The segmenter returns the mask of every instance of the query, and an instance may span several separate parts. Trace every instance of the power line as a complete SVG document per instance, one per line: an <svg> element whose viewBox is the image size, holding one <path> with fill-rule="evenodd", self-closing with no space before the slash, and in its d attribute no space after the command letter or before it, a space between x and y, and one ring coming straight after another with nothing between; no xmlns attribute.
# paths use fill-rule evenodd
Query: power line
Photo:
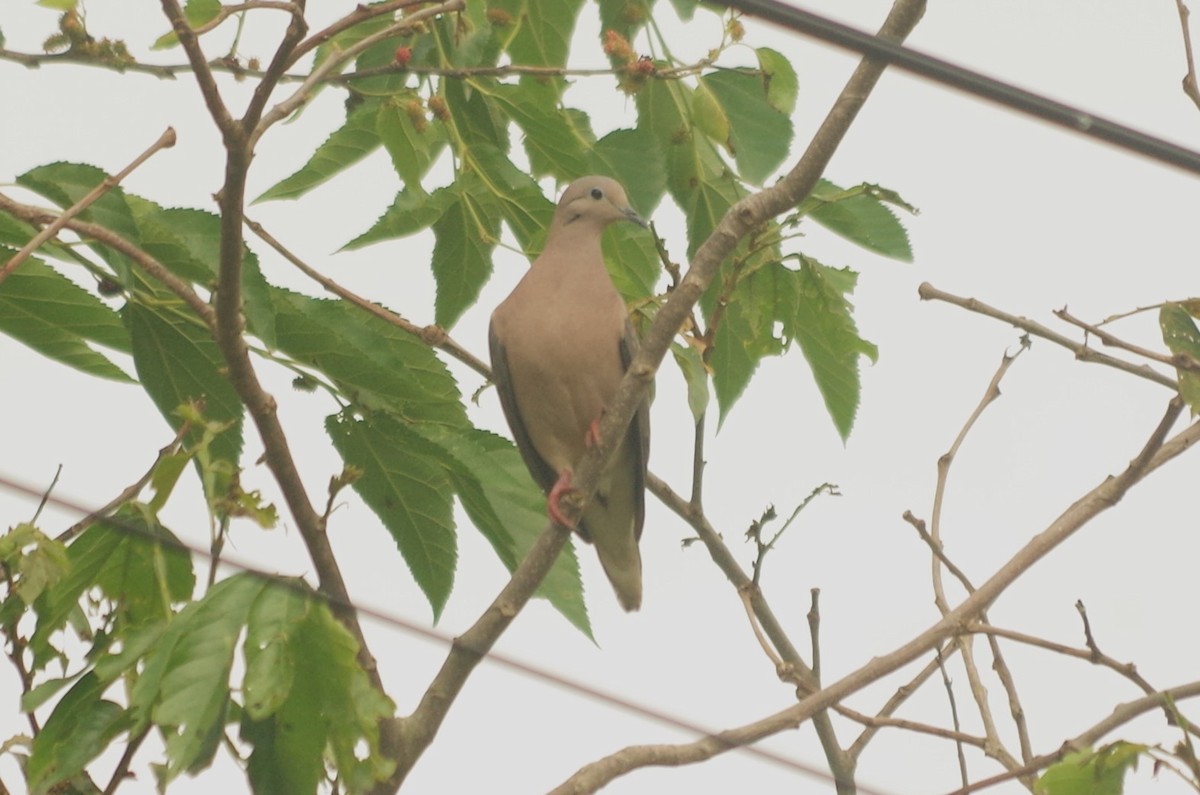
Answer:
<svg viewBox="0 0 1200 795"><path fill-rule="evenodd" d="M711 0L716 4L760 18L791 30L864 55L888 62L892 66L1013 110L1195 174L1200 176L1200 153L1118 123L910 48L776 0Z"/></svg>
<svg viewBox="0 0 1200 795"><path fill-rule="evenodd" d="M267 571L250 562L223 555L216 559L209 550L175 539L157 535L140 526L109 516L101 516L74 500L62 498L0 474L0 488L32 498L89 517L128 535L222 564L333 606L354 610L359 615L419 637L437 642L449 649L455 642L454 636L375 608L340 599L313 589L295 579ZM477 650L481 657L493 663L592 700L672 728L722 742L720 733L605 691L493 650ZM741 751L781 767L830 783L835 782L829 772L779 753L753 745L728 746L730 750ZM884 791L857 784L857 791L866 795L890 795Z"/></svg>

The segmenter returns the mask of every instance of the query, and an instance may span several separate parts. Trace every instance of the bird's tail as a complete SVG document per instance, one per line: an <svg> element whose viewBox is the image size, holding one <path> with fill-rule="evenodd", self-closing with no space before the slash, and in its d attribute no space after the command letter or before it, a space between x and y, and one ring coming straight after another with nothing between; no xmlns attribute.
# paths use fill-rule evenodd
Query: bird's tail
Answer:
<svg viewBox="0 0 1200 795"><path fill-rule="evenodd" d="M642 598L642 566L635 525L636 506L635 485L632 472L616 466L603 480L596 496L584 512L583 523L587 535L596 548L599 559L622 607L627 611L638 611Z"/></svg>

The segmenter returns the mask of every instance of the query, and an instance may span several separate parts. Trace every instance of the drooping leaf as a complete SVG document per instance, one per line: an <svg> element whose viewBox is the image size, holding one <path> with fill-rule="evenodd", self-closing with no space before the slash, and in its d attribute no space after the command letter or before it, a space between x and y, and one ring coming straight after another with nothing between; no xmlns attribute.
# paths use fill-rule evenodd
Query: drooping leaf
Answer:
<svg viewBox="0 0 1200 795"><path fill-rule="evenodd" d="M860 337L852 315L853 308L848 299L856 284L857 274L850 270L830 268L808 258L802 258L800 270L794 272L778 265L779 286L786 290L789 282L794 290L794 315L780 317L786 334L797 342L808 362L834 424L844 441L849 435L858 408L861 386L859 368L861 356L876 361L878 353L876 346Z"/></svg>
<svg viewBox="0 0 1200 795"><path fill-rule="evenodd" d="M134 380L104 355L88 345L89 340L126 353L131 347L129 335L117 314L96 297L38 259L30 258L9 275L0 292L0 331L22 342L45 356L89 374L131 384ZM0 260L6 260L16 251L0 246Z"/></svg>
<svg viewBox="0 0 1200 795"><path fill-rule="evenodd" d="M1139 756L1149 751L1147 746L1121 741L1117 741L1098 750L1085 750L1069 754L1061 761L1045 770L1034 786L1034 792L1038 795L1121 795L1124 791L1124 780L1128 771L1136 768Z"/></svg>
<svg viewBox="0 0 1200 795"><path fill-rule="evenodd" d="M444 364L424 342L384 320L368 315L346 302L317 299L277 288L272 293L275 322L274 332L279 349L298 361L315 367L361 405L387 410L406 420L465 425L467 421L456 383Z"/></svg>
<svg viewBox="0 0 1200 795"><path fill-rule="evenodd" d="M186 0L183 7L184 16L189 26L194 29L202 26L216 18L221 10L221 0ZM151 46L151 50L160 50L172 48L179 45L178 38L174 31L169 31L158 38Z"/></svg>
<svg viewBox="0 0 1200 795"><path fill-rule="evenodd" d="M553 214L554 204L545 196L537 183L531 176L515 166L506 155L494 147L480 144L471 150L470 157L483 176L484 181L492 193L500 214L511 230L524 250L533 256L541 247Z"/></svg>
<svg viewBox="0 0 1200 795"><path fill-rule="evenodd" d="M798 78L789 60L778 51L765 47L760 47L755 50L764 83L768 101L773 108L790 117L795 108L798 94Z"/></svg>
<svg viewBox="0 0 1200 795"><path fill-rule="evenodd" d="M514 63L544 66L565 66L571 38L583 0L497 0L488 5L497 37L503 42L504 49L510 54ZM505 18L503 26L495 25L501 19L494 11L504 12Z"/></svg>
<svg viewBox="0 0 1200 795"><path fill-rule="evenodd" d="M504 84L491 81L476 81L475 86L495 99L498 105L514 120L524 133L524 142L534 177L553 176L564 182L586 174L587 150L594 142L590 129L581 129L575 125L577 120L560 107L561 81L555 82L526 78L515 84Z"/></svg>
<svg viewBox="0 0 1200 795"><path fill-rule="evenodd" d="M590 171L615 178L622 184L633 206L646 217L656 208L667 188L667 177L662 158L657 156L655 140L644 128L620 129L612 131L600 139L590 151Z"/></svg>
<svg viewBox="0 0 1200 795"><path fill-rule="evenodd" d="M164 783L185 771L195 771L209 764L222 739L230 695L230 678L235 647L253 604L267 584L253 575L235 575L214 585L203 598L188 605L173 621L146 659L144 670L130 691L130 709L140 727L151 721L161 729L165 739L168 763L162 774Z"/></svg>
<svg viewBox="0 0 1200 795"><path fill-rule="evenodd" d="M464 173L451 185L442 189L452 197L441 215L432 224L435 237L432 266L437 285L435 308L435 322L444 327L451 327L475 300L491 274L492 253L500 237L500 213L494 196L476 173Z"/></svg>
<svg viewBox="0 0 1200 795"><path fill-rule="evenodd" d="M212 452L217 458L236 463L242 448L242 404L231 384L223 374L225 364L216 344L197 319L176 307L145 304L137 300L130 300L121 311L132 336L134 363L143 386L170 425L177 430L183 420L176 410L182 405L199 399L204 401L204 414L208 419L230 423L230 427L212 443ZM198 438L199 430L193 429L189 437Z"/></svg>
<svg viewBox="0 0 1200 795"><path fill-rule="evenodd" d="M389 209L365 232L347 243L344 248L352 250L380 241L409 236L428 228L441 214L449 204L453 197L448 191L440 190L430 194L424 192L419 185L406 187L398 193Z"/></svg>
<svg viewBox="0 0 1200 795"><path fill-rule="evenodd" d="M601 241L602 252L611 277L618 290L628 304L651 297L655 292L661 269L658 253L651 233L632 224L622 223L613 226L606 230Z"/></svg>
<svg viewBox="0 0 1200 795"><path fill-rule="evenodd" d="M761 184L773 174L787 156L793 135L790 117L776 109L768 100L767 89L759 73L739 70L721 70L701 76L701 85L711 93L727 120L729 133L727 140L722 141L732 153L742 177L753 184Z"/></svg>
<svg viewBox="0 0 1200 795"><path fill-rule="evenodd" d="M103 182L109 176L100 169L89 165L59 162L34 168L16 178L18 184L39 194L65 209L75 204ZM81 220L93 222L110 230L132 243L139 243L137 228L125 201L123 189L118 185L108 191L77 216Z"/></svg>
<svg viewBox="0 0 1200 795"><path fill-rule="evenodd" d="M350 113L342 126L331 134L317 149L301 169L277 183L255 199L254 203L281 198L293 199L322 184L375 151L382 143L378 129L379 103L369 102L360 106Z"/></svg>
<svg viewBox="0 0 1200 795"><path fill-rule="evenodd" d="M412 186L418 190L422 179L446 145L445 127L441 124L429 124L421 115L419 123L415 121L410 104L417 101L414 95L406 100L403 96L393 97L379 106L376 118L376 129L379 137L391 157L393 167L406 186Z"/></svg>
<svg viewBox="0 0 1200 795"><path fill-rule="evenodd" d="M1164 342L1174 354L1190 357L1192 361L1200 362L1200 332L1188 311L1178 303L1171 302L1163 305L1159 313L1159 321ZM1200 413L1200 373L1181 367L1176 370L1180 393L1190 408L1193 417Z"/></svg>
<svg viewBox="0 0 1200 795"><path fill-rule="evenodd" d="M518 453L509 441L477 429L451 432L430 427L425 432L453 454L455 465L463 468L480 486L488 510L481 510L460 490L459 495L468 514L495 549L498 556L511 573L523 558L546 524L545 499L528 474ZM591 628L583 598L583 592L577 560L573 548L566 547L535 594L546 599L571 623L591 638Z"/></svg>
<svg viewBox="0 0 1200 795"><path fill-rule="evenodd" d="M326 422L326 429L344 461L364 473L354 484L355 490L380 519L393 537L416 582L429 600L436 620L444 607L452 586L457 559L457 543L452 515L453 489L443 469L438 448L402 424L378 413L369 419L355 419L345 415L330 416Z"/></svg>
<svg viewBox="0 0 1200 795"><path fill-rule="evenodd" d="M825 227L867 250L905 262L912 262L913 256L907 232L895 215L880 198L895 195L874 186L864 185L845 190L825 180L821 180L811 194L799 207L800 215L807 215ZM911 207L896 197L891 201L912 211Z"/></svg>
<svg viewBox="0 0 1200 795"><path fill-rule="evenodd" d="M109 743L130 725L126 711L119 705L102 697L109 684L101 682L93 673L87 673L75 684L57 705L34 740L25 772L31 791L37 793L50 792L55 784L68 780L83 770L86 765L106 749Z"/></svg>
<svg viewBox="0 0 1200 795"><path fill-rule="evenodd" d="M688 404L694 419L698 423L705 413L709 402L708 373L700 354L694 347L682 345L676 342L671 344L671 350L674 358L684 377L687 388Z"/></svg>

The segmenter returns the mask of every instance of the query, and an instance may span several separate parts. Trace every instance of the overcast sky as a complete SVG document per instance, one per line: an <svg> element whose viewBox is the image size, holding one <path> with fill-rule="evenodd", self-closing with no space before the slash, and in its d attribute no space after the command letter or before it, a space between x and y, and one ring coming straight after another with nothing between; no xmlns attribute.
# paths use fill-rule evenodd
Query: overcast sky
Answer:
<svg viewBox="0 0 1200 795"><path fill-rule="evenodd" d="M880 348L879 364L864 369L863 402L848 444L838 439L799 353L767 363L708 447L707 508L714 523L748 566L753 550L740 541L747 524L772 503L785 513L822 481L837 483L843 496L816 501L766 562L765 591L799 647L806 648L809 589L821 588L824 677L832 682L934 623L928 552L900 517L904 509L929 518L937 457L945 452L1019 333L996 322L916 297L921 281L1054 325L1056 307L1089 319L1195 293L1197 179L899 73L886 74L826 173L837 184L877 183L897 191L922 212L906 222L916 251L913 265L882 260L811 229L804 252L862 272L854 299L860 331ZM700 546L680 549L689 529L652 500L643 542L646 594L640 614L621 613L592 554L581 555L597 647L541 602L532 603L497 646L501 651L714 730L740 725L795 703L750 634L740 601ZM1082 493L1125 466L1162 415L1168 391L1108 369L1075 362L1069 353L1040 341L1019 360L957 459L943 515L947 551L979 583ZM1164 688L1196 679L1195 575L1200 546L1193 508L1198 462L1193 453L1157 473L1025 576L990 610L993 622L1079 647L1083 639L1073 602L1085 601L1101 648ZM1200 113L1178 88L1185 64L1175 3L1138 0L960 0L932 5L910 45L1189 146L1200 146ZM84 162L116 172L171 124L180 142L127 179L126 188L164 204L209 208L221 174L219 142L193 83L56 66L33 71L0 61L0 182L57 159ZM485 663L474 675L408 785L411 792L544 792L585 763L629 744L687 741L690 737ZM92 506L105 502L140 475L172 434L140 389L85 377L0 337L0 473L43 485L64 465L56 493ZM257 205L248 212L300 255L345 285L420 322L432 321L428 241L415 239L332 256L387 208L398 184L384 155L380 153L301 201ZM1038 752L1048 752L1140 693L1112 673L1015 647L1008 652ZM362 504L349 499L330 527L354 597L382 610L428 625L429 611L386 533ZM612 793L833 791L740 752L699 766L635 772L605 790ZM887 793L938 793L958 786L955 749L946 742L884 731L861 759L859 781ZM795 158L843 86L857 58L748 20L746 42L786 52L800 75ZM293 392L288 374L263 368L314 495L340 467L320 423L333 408L322 395ZM296 123L277 126L261 143L251 176L251 197L293 171L340 121L342 95L328 90ZM444 657L445 648L368 621L367 630L390 693L407 713ZM658 381L651 468L682 493L689 488L691 428L680 380L668 363ZM507 580L503 568L463 518L457 584L439 627L450 634L463 631ZM126 38L138 52L168 27L150 5L94 0L87 5L92 33ZM231 552L286 574L312 574L287 518L272 534L241 527ZM478 305L452 331L459 343L484 356L487 316L524 270L522 259L504 253ZM0 5L0 25L12 50L36 51L55 23L53 13L22 0ZM601 78L580 82L569 97L604 130L633 123L633 106ZM871 30L886 16L887 2L814 0L805 7ZM187 539L206 544L207 523L196 501L168 505L167 524ZM11 668L0 666L0 736L25 730ZM945 691L930 682L900 716L948 725ZM822 766L821 751L808 726L767 743L775 751ZM701 16L676 53L701 55L719 36L719 22ZM680 215L666 202L653 215L677 259L686 251ZM1153 714L1117 736L1171 744L1178 738ZM856 709L872 713L905 678L903 673L850 699ZM1152 313L1119 325L1119 331L1151 347L1162 346ZM581 65L601 64L591 6L580 23ZM247 430L246 484L271 491L252 431ZM7 526L29 519L34 503L0 491L0 515ZM314 287L257 247L271 280L314 292ZM471 413L481 425L507 433L493 391ZM1169 777L1155 783L1144 764L1128 793L1184 792ZM217 769L171 791L204 794L237 774ZM953 668L964 731L979 731L960 667ZM78 517L48 508L41 525L56 533ZM311 4L330 19L354 7L342 2ZM967 751L976 778L1000 768ZM1000 685L990 679L997 717L1008 726ZM225 82L236 107L251 87ZM457 367L467 396L481 379ZM144 764L140 782L121 791L151 792ZM0 776L10 786L18 777L5 757ZM207 45L214 57L227 42L223 31ZM858 731L839 721L839 735L847 745ZM164 63L182 60L178 51L153 55Z"/></svg>

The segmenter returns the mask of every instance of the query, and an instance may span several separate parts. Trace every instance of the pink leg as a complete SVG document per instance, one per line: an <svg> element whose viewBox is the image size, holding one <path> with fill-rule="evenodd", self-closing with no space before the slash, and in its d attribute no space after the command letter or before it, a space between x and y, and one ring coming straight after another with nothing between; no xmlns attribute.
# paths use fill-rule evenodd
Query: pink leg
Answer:
<svg viewBox="0 0 1200 795"><path fill-rule="evenodd" d="M569 528L574 528L575 524L567 519L563 514L559 506L559 502L563 494L571 491L572 471L566 468L562 473L552 488L547 499L547 511L550 518L559 525Z"/></svg>
<svg viewBox="0 0 1200 795"><path fill-rule="evenodd" d="M585 444L588 449L599 445L600 439L600 435L599 431L601 422L606 412L606 408L602 408L600 415L592 420L585 435Z"/></svg>

